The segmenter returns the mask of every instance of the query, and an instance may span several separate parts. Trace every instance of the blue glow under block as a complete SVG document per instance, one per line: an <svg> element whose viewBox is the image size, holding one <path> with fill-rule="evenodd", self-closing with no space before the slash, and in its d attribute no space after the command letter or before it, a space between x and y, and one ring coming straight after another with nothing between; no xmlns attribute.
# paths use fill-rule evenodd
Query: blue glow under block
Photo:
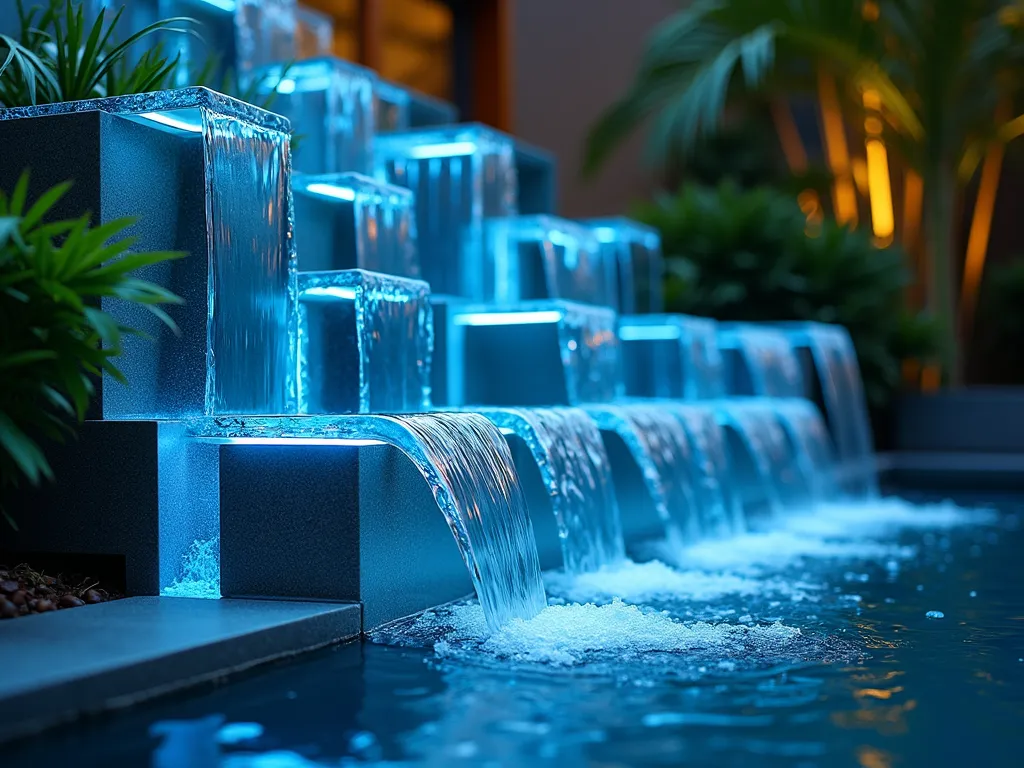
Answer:
<svg viewBox="0 0 1024 768"><path fill-rule="evenodd" d="M282 118L200 87L151 94L0 110L0 141L18 147L37 182L75 177L75 186L62 203L61 215L77 216L92 210L96 224L132 215L140 218L127 232L137 237L134 251L185 251L186 258L149 267L138 274L180 295L185 303L167 308L181 332L175 334L144 309L105 297L101 305L120 323L146 332L151 338L124 336L119 366L132 384L127 388L107 377L102 383L102 413L105 418L173 418L206 414L288 412L293 407L294 363L292 352L296 322L290 192L288 182L290 127ZM46 158L65 158L58 167L42 162Z"/></svg>
<svg viewBox="0 0 1024 768"><path fill-rule="evenodd" d="M509 306L485 306L460 308L453 318L453 324L461 329L464 366L464 399L466 405L575 405L610 401L622 394L620 350L616 332L616 315L611 309L562 301L538 301Z"/></svg>
<svg viewBox="0 0 1024 768"><path fill-rule="evenodd" d="M486 248L485 221L495 217L506 217L516 214L517 187L514 142L511 137L481 125L469 124L439 128L386 134L378 137L375 142L378 173L389 182L411 189L416 194L417 232L422 273L434 293L485 301L488 294L485 260L481 257Z"/></svg>
<svg viewBox="0 0 1024 768"><path fill-rule="evenodd" d="M421 411L430 408L430 372L433 341L433 324L428 285L423 282L358 270L299 273L299 412L305 414L328 414Z"/></svg>
<svg viewBox="0 0 1024 768"><path fill-rule="evenodd" d="M485 300L501 304L538 299L560 299L611 307L614 296L608 285L608 273L600 256L598 242L589 229L572 221L545 215L535 215L491 219L486 225L488 245L484 253L485 285Z"/></svg>
<svg viewBox="0 0 1024 768"><path fill-rule="evenodd" d="M291 65L277 64L258 70L254 75L260 97L268 97L275 91L273 109L288 118L297 134L301 137L295 153L293 166L295 171L313 174L348 172L373 174L374 96L377 76L370 69L333 57L325 57L296 63Z"/></svg>
<svg viewBox="0 0 1024 768"><path fill-rule="evenodd" d="M731 395L754 395L772 397L803 397L807 390L795 350L785 333L769 325L741 323L720 323L718 327L718 343L724 362L727 393Z"/></svg>
<svg viewBox="0 0 1024 768"><path fill-rule="evenodd" d="M631 315L663 312L663 291L664 263L662 255L660 234L657 230L629 219L620 217L587 220L586 224L591 226L600 243L607 267L612 273L611 280L616 287L618 298L615 308L621 315Z"/></svg>
<svg viewBox="0 0 1024 768"><path fill-rule="evenodd" d="M724 374L722 358L718 347L715 321L686 315L652 315L621 316L619 324L619 337L621 342L626 391L629 396L694 400L720 397L724 392Z"/></svg>
<svg viewBox="0 0 1024 768"><path fill-rule="evenodd" d="M378 83L376 103L376 131L381 132L402 131L411 129L454 124L458 121L458 111L454 105L399 84L381 79Z"/></svg>
<svg viewBox="0 0 1024 768"><path fill-rule="evenodd" d="M296 24L295 55L297 59L301 60L328 56L332 54L334 35L334 24L331 16L300 4L295 11L295 20Z"/></svg>
<svg viewBox="0 0 1024 768"><path fill-rule="evenodd" d="M295 174L292 185L295 209L295 233L299 268L303 271L319 271L360 269L416 279L420 273L416 242L414 194L407 189L383 183L357 173L317 175Z"/></svg>

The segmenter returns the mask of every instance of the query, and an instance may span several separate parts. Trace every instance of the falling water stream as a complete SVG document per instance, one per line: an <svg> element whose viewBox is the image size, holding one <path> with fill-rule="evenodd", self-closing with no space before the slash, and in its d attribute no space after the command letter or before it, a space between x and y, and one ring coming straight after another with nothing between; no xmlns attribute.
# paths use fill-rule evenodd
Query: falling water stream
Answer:
<svg viewBox="0 0 1024 768"><path fill-rule="evenodd" d="M235 438L312 438L344 440L375 440L394 446L410 459L431 488L435 501L447 520L465 562L489 626L496 629L514 618L531 618L544 608L546 601L532 525L508 446L500 431L487 418L473 413L437 413L414 415L222 418L198 421L192 425L193 435L224 440Z"/></svg>
<svg viewBox="0 0 1024 768"><path fill-rule="evenodd" d="M682 422L665 404L637 402L619 405L587 405L586 410L602 429L614 432L620 436L641 470L644 482L654 504L658 515L664 524L669 543L674 546L698 540L702 534L692 474L693 470L693 449Z"/></svg>
<svg viewBox="0 0 1024 768"><path fill-rule="evenodd" d="M498 427L509 429L524 440L537 463L550 497L560 536L565 568L570 574L592 571L623 559L625 554L621 521L614 491L610 462L596 423L583 410L575 408L509 408L482 412Z"/></svg>

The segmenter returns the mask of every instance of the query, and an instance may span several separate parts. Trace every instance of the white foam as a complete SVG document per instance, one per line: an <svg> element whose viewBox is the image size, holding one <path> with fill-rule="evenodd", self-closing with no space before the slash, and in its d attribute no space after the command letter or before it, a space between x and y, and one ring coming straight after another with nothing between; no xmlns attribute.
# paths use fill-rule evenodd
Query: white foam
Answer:
<svg viewBox="0 0 1024 768"><path fill-rule="evenodd" d="M571 575L560 571L544 574L549 595L556 596L577 603L607 603L617 598L629 603L641 603L674 599L698 602L714 601L726 596L781 596L796 601L808 599L811 585L774 578L760 579L728 572L715 573L698 570L679 571L658 560L642 563L627 560L589 573Z"/></svg>
<svg viewBox="0 0 1024 768"><path fill-rule="evenodd" d="M619 659L636 658L644 654L689 652L709 650L724 654L747 652L752 646L765 651L783 646L801 636L800 630L777 623L751 626L701 622L683 623L661 613L646 611L618 600L606 605L578 604L550 606L530 620L514 619L488 637L479 605L456 606L449 618L453 626L451 638L477 637L482 640L476 649L492 656L513 661L569 666L585 663L592 654L611 655ZM435 651L442 656L461 655L462 643L443 640L435 644Z"/></svg>
<svg viewBox="0 0 1024 768"><path fill-rule="evenodd" d="M808 558L847 560L909 559L916 554L916 547L900 546L865 540L855 541L839 541L782 530L741 535L729 539L704 541L676 552L666 544L657 549L664 557L681 569L694 568L717 571L729 571L745 574L757 573L766 568L779 569L794 565Z"/></svg>
<svg viewBox="0 0 1024 768"><path fill-rule="evenodd" d="M999 520L998 514L995 510L960 507L950 501L928 504L917 504L895 497L887 497L870 501L821 503L809 512L784 516L773 527L795 533L825 537L840 537L887 536L901 528L922 529L927 528L944 529L972 525L992 525Z"/></svg>

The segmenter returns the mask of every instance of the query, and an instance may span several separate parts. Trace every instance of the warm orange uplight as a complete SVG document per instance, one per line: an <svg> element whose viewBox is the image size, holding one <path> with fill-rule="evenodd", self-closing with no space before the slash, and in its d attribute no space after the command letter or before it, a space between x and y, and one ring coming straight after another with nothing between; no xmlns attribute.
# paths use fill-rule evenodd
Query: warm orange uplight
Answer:
<svg viewBox="0 0 1024 768"><path fill-rule="evenodd" d="M856 192L852 175L850 159L835 80L829 73L819 71L819 98L828 162L835 179L833 195L836 219L841 224L856 224L858 218Z"/></svg>
<svg viewBox="0 0 1024 768"><path fill-rule="evenodd" d="M802 173L806 171L808 163L806 152L790 108L786 103L776 100L771 103L771 111L777 134L785 157L791 171L795 173Z"/></svg>
<svg viewBox="0 0 1024 768"><path fill-rule="evenodd" d="M983 167L968 241L962 286L961 305L965 332L969 330L972 322L979 288L985 264L995 204L1000 178L1004 152L1003 144L995 143L990 147Z"/></svg>
<svg viewBox="0 0 1024 768"><path fill-rule="evenodd" d="M929 365L924 367L921 374L921 388L923 392L935 392L941 387L941 367L937 365Z"/></svg>
<svg viewBox="0 0 1024 768"><path fill-rule="evenodd" d="M875 237L883 241L891 240L895 229L893 205L887 151L883 142L879 139L867 139L866 146L872 225Z"/></svg>

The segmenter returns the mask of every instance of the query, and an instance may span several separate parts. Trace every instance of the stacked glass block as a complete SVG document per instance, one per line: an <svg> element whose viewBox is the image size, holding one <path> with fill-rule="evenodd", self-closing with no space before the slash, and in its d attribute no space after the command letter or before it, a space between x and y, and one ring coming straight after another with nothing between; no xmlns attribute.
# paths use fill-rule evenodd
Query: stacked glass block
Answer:
<svg viewBox="0 0 1024 768"><path fill-rule="evenodd" d="M436 336L434 402L449 405L549 405L607 401L620 393L620 365L611 290L596 238L588 227L549 215L517 215L521 191L517 163L523 156L513 138L482 125L469 124L390 133L376 137L379 171L388 181L414 190L417 200L417 229L423 275L433 288Z"/></svg>

